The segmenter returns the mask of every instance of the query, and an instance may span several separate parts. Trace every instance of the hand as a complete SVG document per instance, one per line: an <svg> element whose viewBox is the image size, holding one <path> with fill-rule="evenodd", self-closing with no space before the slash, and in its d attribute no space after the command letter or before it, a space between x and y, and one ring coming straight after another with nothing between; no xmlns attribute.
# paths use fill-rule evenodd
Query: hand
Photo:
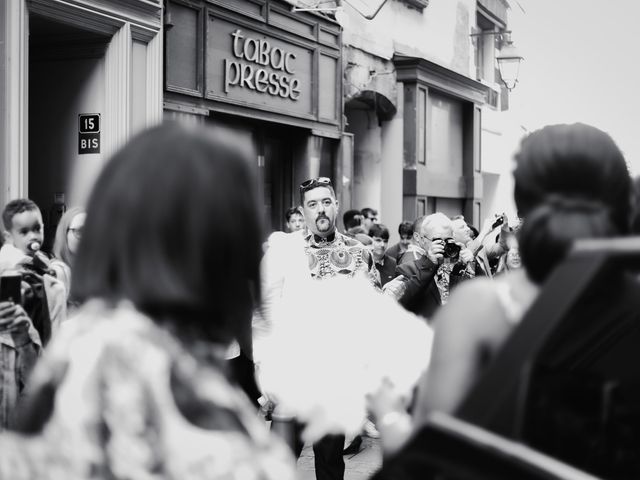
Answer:
<svg viewBox="0 0 640 480"><path fill-rule="evenodd" d="M435 241L431 243L427 252L427 256L431 262L437 265L443 262L444 256L444 243Z"/></svg>
<svg viewBox="0 0 640 480"><path fill-rule="evenodd" d="M509 232L510 230L508 220L506 213L502 213L502 217L503 221L501 228L501 230L505 232Z"/></svg>
<svg viewBox="0 0 640 480"><path fill-rule="evenodd" d="M10 302L0 302L0 331L13 331L28 326L30 322L29 318L21 305Z"/></svg>
<svg viewBox="0 0 640 480"><path fill-rule="evenodd" d="M461 250L459 256L459 261L464 264L468 264L474 260L474 256L472 251L470 249L466 248L461 248Z"/></svg>
<svg viewBox="0 0 640 480"><path fill-rule="evenodd" d="M403 275L399 275L385 285L382 289L383 294L393 297L396 301L400 300L406 291L405 278Z"/></svg>
<svg viewBox="0 0 640 480"><path fill-rule="evenodd" d="M384 378L382 383L375 392L366 395L367 407L368 410L374 417L378 421L385 416L385 414L392 412L406 412L406 404L405 400L395 389L394 385L388 378Z"/></svg>

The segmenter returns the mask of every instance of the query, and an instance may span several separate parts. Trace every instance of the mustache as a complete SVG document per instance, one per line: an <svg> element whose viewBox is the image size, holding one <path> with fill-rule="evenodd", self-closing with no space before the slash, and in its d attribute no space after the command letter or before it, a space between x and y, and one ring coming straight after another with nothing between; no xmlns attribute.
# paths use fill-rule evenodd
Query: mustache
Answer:
<svg viewBox="0 0 640 480"><path fill-rule="evenodd" d="M326 219L328 221L330 220L329 217L322 213L317 216L315 221L317 222L323 219Z"/></svg>

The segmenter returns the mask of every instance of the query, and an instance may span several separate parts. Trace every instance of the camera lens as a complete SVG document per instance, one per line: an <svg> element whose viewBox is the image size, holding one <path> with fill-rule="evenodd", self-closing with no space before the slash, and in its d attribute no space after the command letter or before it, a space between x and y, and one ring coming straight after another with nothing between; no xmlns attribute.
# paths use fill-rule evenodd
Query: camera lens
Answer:
<svg viewBox="0 0 640 480"><path fill-rule="evenodd" d="M443 257L447 258L451 258L455 257L460 253L461 247L455 243L453 242L449 242L444 245Z"/></svg>

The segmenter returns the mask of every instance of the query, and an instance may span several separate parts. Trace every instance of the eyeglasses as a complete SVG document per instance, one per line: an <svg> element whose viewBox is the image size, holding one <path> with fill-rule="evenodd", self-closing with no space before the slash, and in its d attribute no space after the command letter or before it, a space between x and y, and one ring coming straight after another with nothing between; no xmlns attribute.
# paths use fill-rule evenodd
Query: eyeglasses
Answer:
<svg viewBox="0 0 640 480"><path fill-rule="evenodd" d="M310 179L305 181L300 184L300 193L303 193L314 188L321 187L329 187L333 188L332 185L331 179L327 177L317 177L319 178Z"/></svg>
<svg viewBox="0 0 640 480"><path fill-rule="evenodd" d="M435 242L451 243L455 241L454 240L452 237L442 238L435 237L433 238L429 238L425 236L424 238L425 238L430 241Z"/></svg>
<svg viewBox="0 0 640 480"><path fill-rule="evenodd" d="M72 232L72 233L76 239L81 239L82 235L82 232L83 228L81 227L77 228L69 228L66 230Z"/></svg>

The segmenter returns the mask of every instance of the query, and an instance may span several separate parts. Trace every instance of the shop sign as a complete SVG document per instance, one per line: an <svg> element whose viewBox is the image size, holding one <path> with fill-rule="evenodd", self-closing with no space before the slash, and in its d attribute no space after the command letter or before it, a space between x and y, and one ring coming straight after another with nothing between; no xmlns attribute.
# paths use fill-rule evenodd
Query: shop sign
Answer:
<svg viewBox="0 0 640 480"><path fill-rule="evenodd" d="M79 121L78 154L91 154L100 153L100 114L79 114Z"/></svg>
<svg viewBox="0 0 640 480"><path fill-rule="evenodd" d="M282 38L267 35L259 31L239 26L224 19L211 16L208 28L207 42L208 50L206 63L207 97L212 99L251 104L299 115L313 115L312 102L314 51L312 46L307 47L289 42Z"/></svg>
<svg viewBox="0 0 640 480"><path fill-rule="evenodd" d="M238 29L231 33L233 40L233 55L236 60L225 59L225 93L228 93L230 86L238 86L274 96L278 96L296 101L299 99L301 92L299 79L295 77L295 54L273 45L266 38L258 39L247 36L239 29Z"/></svg>

